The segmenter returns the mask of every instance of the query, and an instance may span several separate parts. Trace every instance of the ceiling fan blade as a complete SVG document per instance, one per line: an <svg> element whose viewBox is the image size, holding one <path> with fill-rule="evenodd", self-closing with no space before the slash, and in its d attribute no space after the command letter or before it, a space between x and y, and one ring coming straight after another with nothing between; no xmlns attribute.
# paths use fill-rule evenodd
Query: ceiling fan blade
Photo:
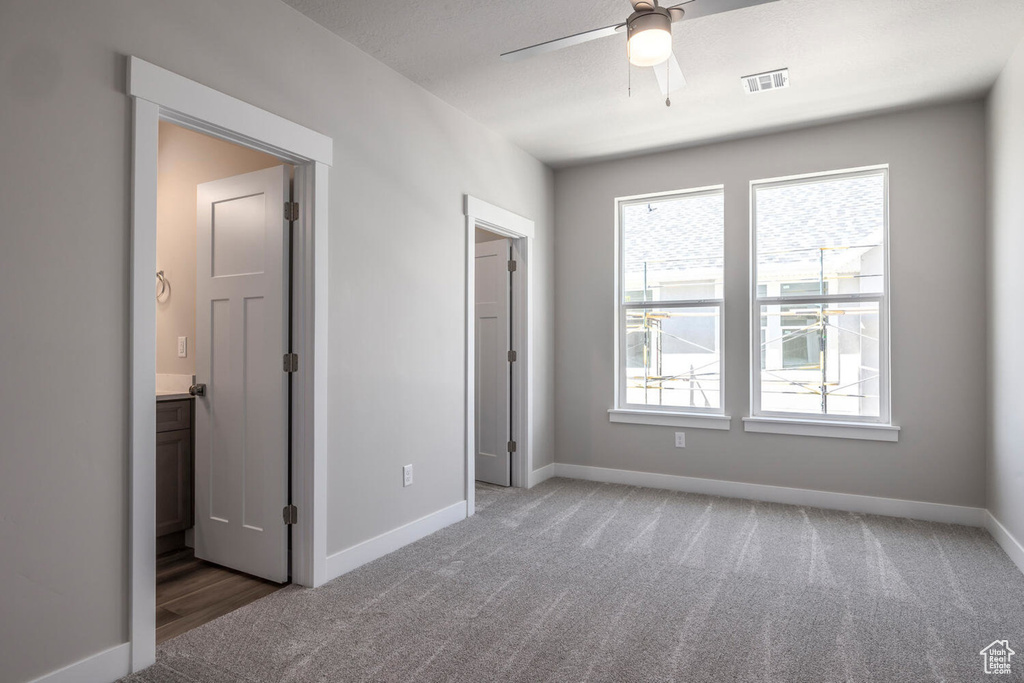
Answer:
<svg viewBox="0 0 1024 683"><path fill-rule="evenodd" d="M779 0L689 0L679 3L668 8L676 21L676 13L670 10L677 9L685 9L685 19L689 20L697 18L746 8L778 1Z"/></svg>
<svg viewBox="0 0 1024 683"><path fill-rule="evenodd" d="M506 61L512 62L565 48L616 34L625 24L616 24L616 25L588 31L549 41L535 45L501 54L501 58Z"/></svg>
<svg viewBox="0 0 1024 683"><path fill-rule="evenodd" d="M680 66L674 54L672 54L666 62L652 67L658 80L659 87L663 95L667 96L671 93L685 86L686 82Z"/></svg>

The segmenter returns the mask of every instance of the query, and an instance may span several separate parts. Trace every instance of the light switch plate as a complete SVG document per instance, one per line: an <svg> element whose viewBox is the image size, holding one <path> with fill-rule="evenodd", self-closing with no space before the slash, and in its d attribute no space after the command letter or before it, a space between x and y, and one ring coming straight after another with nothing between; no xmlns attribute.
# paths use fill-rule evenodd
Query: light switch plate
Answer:
<svg viewBox="0 0 1024 683"><path fill-rule="evenodd" d="M187 358L187 336L179 336L177 342L177 356L180 358Z"/></svg>

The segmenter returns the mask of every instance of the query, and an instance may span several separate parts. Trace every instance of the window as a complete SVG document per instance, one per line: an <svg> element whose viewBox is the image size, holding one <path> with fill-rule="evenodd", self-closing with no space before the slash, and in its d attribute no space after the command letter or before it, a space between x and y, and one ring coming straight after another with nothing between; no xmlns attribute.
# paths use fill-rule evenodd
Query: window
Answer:
<svg viewBox="0 0 1024 683"><path fill-rule="evenodd" d="M724 256L724 205L722 188L715 188L628 199L618 201L619 225L618 332L619 336L617 408L634 409L684 413L722 413L722 323Z"/></svg>
<svg viewBox="0 0 1024 683"><path fill-rule="evenodd" d="M752 416L889 423L887 235L887 168L879 168L752 184L753 260L753 348L760 367L752 373Z"/></svg>

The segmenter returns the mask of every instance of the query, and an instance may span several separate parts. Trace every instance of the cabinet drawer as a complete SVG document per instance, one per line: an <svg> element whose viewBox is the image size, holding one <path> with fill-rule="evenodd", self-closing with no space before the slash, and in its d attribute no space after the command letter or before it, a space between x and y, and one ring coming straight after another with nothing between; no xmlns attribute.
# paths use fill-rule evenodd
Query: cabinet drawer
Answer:
<svg viewBox="0 0 1024 683"><path fill-rule="evenodd" d="M191 428L191 401L186 399L173 401L157 402L156 411L156 433Z"/></svg>

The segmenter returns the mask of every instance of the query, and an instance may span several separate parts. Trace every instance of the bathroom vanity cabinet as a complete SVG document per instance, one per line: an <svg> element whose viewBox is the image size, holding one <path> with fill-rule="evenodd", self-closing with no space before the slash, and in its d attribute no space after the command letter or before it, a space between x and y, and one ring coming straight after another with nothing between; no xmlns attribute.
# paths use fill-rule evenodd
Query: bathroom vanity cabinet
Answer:
<svg viewBox="0 0 1024 683"><path fill-rule="evenodd" d="M193 526L194 512L193 480L194 472L193 445L192 402L189 398L176 400L158 400L156 407L156 532L158 539L169 534L181 534Z"/></svg>

